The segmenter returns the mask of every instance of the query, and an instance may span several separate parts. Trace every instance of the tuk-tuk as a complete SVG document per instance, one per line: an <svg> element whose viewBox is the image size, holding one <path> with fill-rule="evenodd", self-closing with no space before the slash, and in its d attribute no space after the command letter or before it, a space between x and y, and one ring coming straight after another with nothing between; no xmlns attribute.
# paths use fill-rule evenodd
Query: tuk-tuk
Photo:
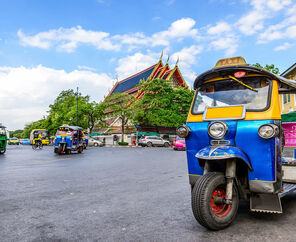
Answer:
<svg viewBox="0 0 296 242"><path fill-rule="evenodd" d="M49 145L49 134L48 130L42 129L33 129L30 134L30 144L32 145L36 145L36 142L42 142L42 145Z"/></svg>
<svg viewBox="0 0 296 242"><path fill-rule="evenodd" d="M180 126L177 130L178 136L184 137L186 141L189 181L191 188L192 211L197 221L206 228L213 230L219 230L228 227L235 218L240 200L249 200L251 212L274 213L282 213L281 198L291 192L296 191L296 162L289 162L281 156L284 143L284 135L281 124L280 98L279 94L296 93L296 82L255 67L247 65L243 57L236 57L219 60L214 68L198 76L194 82L195 96L188 117L186 125Z"/></svg>
<svg viewBox="0 0 296 242"><path fill-rule="evenodd" d="M0 125L0 154L4 154L6 151L7 142L7 138L6 127L2 125Z"/></svg>
<svg viewBox="0 0 296 242"><path fill-rule="evenodd" d="M83 137L82 128L77 126L61 125L58 129L55 137L54 152L61 155L62 154L71 154L72 151L78 151L78 153L82 153L84 148L83 147L83 142L82 135Z"/></svg>

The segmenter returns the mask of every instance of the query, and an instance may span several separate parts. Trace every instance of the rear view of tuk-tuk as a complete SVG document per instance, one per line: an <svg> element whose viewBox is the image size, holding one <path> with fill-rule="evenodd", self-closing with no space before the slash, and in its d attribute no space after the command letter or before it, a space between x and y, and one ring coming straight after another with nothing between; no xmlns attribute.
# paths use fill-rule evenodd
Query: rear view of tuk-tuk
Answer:
<svg viewBox="0 0 296 242"><path fill-rule="evenodd" d="M0 126L0 154L4 154L6 152L7 140L7 136L5 126L1 125Z"/></svg>
<svg viewBox="0 0 296 242"><path fill-rule="evenodd" d="M283 134L281 130L281 115L279 101L279 91L293 88L293 83L289 86L272 74L268 72L254 67L248 66L242 57L236 57L228 59L219 60L213 69L200 75L195 81L194 86L196 92L186 125L179 127L177 131L178 135L186 138L189 180L192 188L192 208L195 217L200 224L210 229L217 230L227 227L234 220L238 207L239 199L250 199L250 207L251 211L282 213L280 194L283 190L282 181L282 159L281 154Z"/></svg>

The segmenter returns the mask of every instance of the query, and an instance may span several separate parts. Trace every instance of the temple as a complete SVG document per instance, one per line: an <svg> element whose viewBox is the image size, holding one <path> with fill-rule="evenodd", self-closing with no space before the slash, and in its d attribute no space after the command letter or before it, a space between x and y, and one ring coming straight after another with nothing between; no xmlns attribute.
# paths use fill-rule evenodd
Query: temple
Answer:
<svg viewBox="0 0 296 242"><path fill-rule="evenodd" d="M185 87L187 84L183 78L177 63L173 69L170 69L168 62L164 65L160 57L160 59L157 64L155 64L140 72L127 78L116 83L111 90L108 95L109 96L114 93L125 93L139 97L141 97L140 93L138 93L139 86L138 85L141 80L146 80L148 79L153 81L153 79L163 79L169 81L173 87L181 86Z"/></svg>
<svg viewBox="0 0 296 242"><path fill-rule="evenodd" d="M169 57L165 65L162 61L161 57L157 64L155 64L141 71L140 72L120 81L116 82L111 90L108 95L109 96L115 93L126 93L130 95L134 95L138 99L142 97L144 93L139 91L140 87L140 81L145 80L143 81L149 80L153 81L155 79L163 79L169 82L173 88L179 86L187 88L187 85L182 75L178 66L178 60L175 65L173 69L171 69L168 63ZM126 128L127 133L133 134L134 133L139 132L143 134L175 134L175 128L170 128L157 126L147 125L129 125ZM121 123L115 118L111 118L107 120L108 128L98 131L105 134L121 134Z"/></svg>

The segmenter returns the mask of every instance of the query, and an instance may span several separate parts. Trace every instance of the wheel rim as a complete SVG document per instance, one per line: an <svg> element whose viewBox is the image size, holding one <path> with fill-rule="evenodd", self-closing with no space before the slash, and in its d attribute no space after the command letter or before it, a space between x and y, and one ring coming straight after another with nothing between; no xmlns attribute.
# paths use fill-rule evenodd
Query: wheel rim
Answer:
<svg viewBox="0 0 296 242"><path fill-rule="evenodd" d="M227 215L231 209L231 205L225 204L216 204L215 202L215 198L220 198L225 199L226 196L225 189L220 187L217 187L213 192L211 198L211 206L213 214L218 217L223 217Z"/></svg>

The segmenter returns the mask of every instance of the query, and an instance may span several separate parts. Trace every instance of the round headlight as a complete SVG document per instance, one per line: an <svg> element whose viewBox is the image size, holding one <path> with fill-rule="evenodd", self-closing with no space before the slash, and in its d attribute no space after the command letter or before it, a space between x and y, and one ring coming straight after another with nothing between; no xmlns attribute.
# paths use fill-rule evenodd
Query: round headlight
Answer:
<svg viewBox="0 0 296 242"><path fill-rule="evenodd" d="M265 139L267 139L277 136L279 133L279 129L277 125L271 124L265 124L261 126L260 126L258 130L258 132L259 136Z"/></svg>
<svg viewBox="0 0 296 242"><path fill-rule="evenodd" d="M184 138L188 137L190 135L191 131L189 127L185 125L181 125L183 126L178 127L176 132L179 137Z"/></svg>
<svg viewBox="0 0 296 242"><path fill-rule="evenodd" d="M222 122L218 121L220 122L213 122L208 128L208 132L209 136L215 139L220 139L224 137L227 131L228 127L226 123Z"/></svg>

